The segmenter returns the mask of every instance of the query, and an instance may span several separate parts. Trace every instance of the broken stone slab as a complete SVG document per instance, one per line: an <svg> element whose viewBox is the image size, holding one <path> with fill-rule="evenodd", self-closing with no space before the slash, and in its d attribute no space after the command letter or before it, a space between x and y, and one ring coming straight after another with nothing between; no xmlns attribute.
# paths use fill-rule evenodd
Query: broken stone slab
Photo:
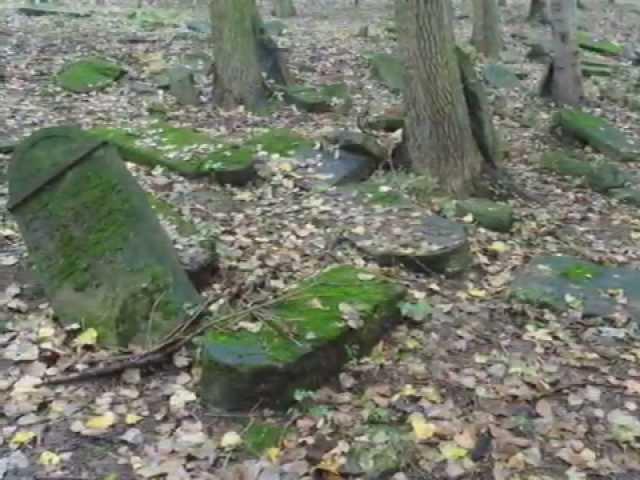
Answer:
<svg viewBox="0 0 640 480"><path fill-rule="evenodd" d="M345 232L344 236L357 248L382 266L402 265L411 270L429 274L435 273L454 275L466 270L471 265L471 259L467 236L464 226L438 216L431 216L416 207L402 205L376 209L364 214L364 221L368 228L359 225Z"/></svg>
<svg viewBox="0 0 640 480"><path fill-rule="evenodd" d="M619 56L623 54L624 50L624 46L614 42L609 41L605 39L599 39L586 32L580 31L577 34L578 44L582 49L600 54L600 55L611 56Z"/></svg>
<svg viewBox="0 0 640 480"><path fill-rule="evenodd" d="M552 151L544 153L541 160L541 165L543 169L563 176L574 177L586 177L591 174L593 167L591 163L587 161L577 159L562 151Z"/></svg>
<svg viewBox="0 0 640 480"><path fill-rule="evenodd" d="M327 379L336 375L345 363L354 355L361 356L366 354L401 316L398 305L405 295L405 291L401 286L367 271L349 266L337 266L301 283L287 298L266 310L252 324L249 317L244 323L248 326L230 325L228 329L216 328L200 338L200 362L202 369L200 396L206 405L227 410L249 409L257 405L285 406L292 402L296 390L317 388Z"/></svg>
<svg viewBox="0 0 640 480"><path fill-rule="evenodd" d="M56 81L59 86L64 89L76 93L86 93L103 89L120 79L126 72L123 68L107 60L96 57L90 57L67 64L57 76Z"/></svg>
<svg viewBox="0 0 640 480"><path fill-rule="evenodd" d="M200 104L200 92L196 86L193 72L189 69L180 65L169 68L167 73L170 93L173 95L180 104L188 106L195 106Z"/></svg>
<svg viewBox="0 0 640 480"><path fill-rule="evenodd" d="M465 216L471 214L475 222L482 227L493 231L505 233L510 231L515 221L513 209L510 205L503 203L495 202L487 199L475 198L464 200L456 202L456 211L459 216Z"/></svg>
<svg viewBox="0 0 640 480"><path fill-rule="evenodd" d="M406 70L404 65L400 59L388 53L376 53L369 56L368 59L371 69L372 76L377 80L394 92L398 93L403 91L405 87L406 77Z"/></svg>
<svg viewBox="0 0 640 480"><path fill-rule="evenodd" d="M72 17L79 18L87 17L91 16L91 12L85 11L81 11L47 7L24 6L16 8L16 12L23 15L28 16L40 16L55 15Z"/></svg>
<svg viewBox="0 0 640 480"><path fill-rule="evenodd" d="M554 126L559 127L564 135L585 143L614 160L626 162L632 162L640 160L640 148L637 143L629 139L627 135L604 119L578 110L565 109L556 113L553 120Z"/></svg>
<svg viewBox="0 0 640 480"><path fill-rule="evenodd" d="M191 281L198 291L202 291L209 286L218 270L218 258L216 240L213 234L208 232L206 228L198 227L174 205L154 194L149 194L149 202L154 211L158 215L160 222L172 241L180 262Z"/></svg>
<svg viewBox="0 0 640 480"><path fill-rule="evenodd" d="M496 89L501 89L508 90L516 88L520 85L520 81L516 74L508 68L499 64L492 63L486 65L484 69L484 77L489 86Z"/></svg>
<svg viewBox="0 0 640 480"><path fill-rule="evenodd" d="M248 184L257 178L257 172L255 168L255 160L259 151L258 144L260 140L259 136L245 145L230 145L195 130L187 128L175 127L159 122L143 129L96 128L90 132L98 138L106 140L117 146L122 156L126 161L149 167L161 166L188 177L212 176L219 183L240 186ZM272 141L276 143L278 135L273 133Z"/></svg>
<svg viewBox="0 0 640 480"><path fill-rule="evenodd" d="M586 317L613 315L618 310L627 311L635 321L640 320L640 271L622 267L606 267L577 258L566 256L546 256L536 258L517 273L511 288L512 297L519 301L559 311L565 311L571 308L581 309ZM626 304L617 300L616 296L610 293L619 291L626 300Z"/></svg>
<svg viewBox="0 0 640 480"><path fill-rule="evenodd" d="M303 85L293 85L284 88L284 97L285 101L305 111L312 113L324 113L334 111L339 111L343 113L347 113L353 103L346 84L339 84L325 85L318 87Z"/></svg>
<svg viewBox="0 0 640 480"><path fill-rule="evenodd" d="M530 45L529 50L526 55L527 59L537 63L543 63L545 64L549 62L551 58L551 49L547 44L543 43L534 43Z"/></svg>
<svg viewBox="0 0 640 480"><path fill-rule="evenodd" d="M122 162L115 148L77 128L58 127L40 130L20 143L15 152L9 168L9 209L15 217L28 249L30 259L58 317L66 324L79 324L84 328L96 328L100 344L125 346L131 343L147 347L159 340L185 318L187 305L199 304L201 299L179 263L170 241L149 204L146 195Z"/></svg>

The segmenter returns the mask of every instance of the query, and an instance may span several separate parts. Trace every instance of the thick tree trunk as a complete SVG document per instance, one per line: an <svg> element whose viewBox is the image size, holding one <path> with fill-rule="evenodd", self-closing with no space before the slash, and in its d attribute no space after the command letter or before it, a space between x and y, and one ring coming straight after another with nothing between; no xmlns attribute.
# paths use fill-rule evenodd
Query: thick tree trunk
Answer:
<svg viewBox="0 0 640 480"><path fill-rule="evenodd" d="M502 41L498 6L496 0L473 0L473 24L472 43L477 51L489 58L498 58L502 47Z"/></svg>
<svg viewBox="0 0 640 480"><path fill-rule="evenodd" d="M224 108L244 105L251 109L260 108L266 101L270 93L262 76L261 51L262 23L254 0L210 0L210 12L213 26L212 41L215 65L214 70L214 101Z"/></svg>
<svg viewBox="0 0 640 480"><path fill-rule="evenodd" d="M273 11L274 16L282 18L286 18L296 16L296 10L294 5L293 0L274 0Z"/></svg>
<svg viewBox="0 0 640 480"><path fill-rule="evenodd" d="M529 13L528 17L528 21L533 22L539 22L545 24L549 24L548 6L547 4L548 0L531 0Z"/></svg>
<svg viewBox="0 0 640 480"><path fill-rule="evenodd" d="M407 89L405 99L407 115L406 132L409 153L414 170L427 173L436 179L442 189L456 196L466 196L472 192L474 184L483 171L484 159L473 137L455 49L450 0L398 0L397 16L402 26L400 36L407 62Z"/></svg>
<svg viewBox="0 0 640 480"><path fill-rule="evenodd" d="M584 98L577 37L577 22L576 0L551 0L551 19L553 42L553 60L548 74L547 91L556 102L560 104L578 105Z"/></svg>

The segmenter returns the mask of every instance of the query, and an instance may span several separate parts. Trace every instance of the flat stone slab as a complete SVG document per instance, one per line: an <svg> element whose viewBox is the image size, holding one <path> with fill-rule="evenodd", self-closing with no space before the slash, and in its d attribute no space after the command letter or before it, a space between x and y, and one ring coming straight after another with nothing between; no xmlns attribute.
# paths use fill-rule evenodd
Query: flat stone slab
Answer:
<svg viewBox="0 0 640 480"><path fill-rule="evenodd" d="M200 340L202 374L200 396L205 404L228 410L250 409L257 404L283 406L292 402L295 390L317 388L328 378L337 374L342 366L355 355L364 356L401 316L398 305L406 291L400 286L367 271L348 266L336 266L303 283L286 299L252 319L247 317L242 325L231 325L227 330L219 329L209 331Z"/></svg>
<svg viewBox="0 0 640 480"><path fill-rule="evenodd" d="M123 76L126 72L123 68L107 60L96 57L92 57L73 62L65 66L57 76L56 81L59 86L68 91L75 93L86 93L103 89L114 83Z"/></svg>
<svg viewBox="0 0 640 480"><path fill-rule="evenodd" d="M404 65L401 60L397 57L387 53L377 53L372 55L368 58L371 68L372 76L394 92L398 93L404 90L406 79L406 70Z"/></svg>
<svg viewBox="0 0 640 480"><path fill-rule="evenodd" d="M485 65L484 73L484 77L489 86L496 89L502 89L509 90L519 87L521 82L513 71L502 65L493 63Z"/></svg>
<svg viewBox="0 0 640 480"><path fill-rule="evenodd" d="M582 309L584 316L608 316L619 310L627 311L636 321L640 320L640 271L619 267L605 267L573 257L563 256L546 256L537 258L517 273L511 288L512 296L519 301L564 312L572 307ZM617 300L622 297L626 300L626 304Z"/></svg>
<svg viewBox="0 0 640 480"><path fill-rule="evenodd" d="M510 231L515 221L513 209L510 205L504 203L494 202L488 199L474 198L469 199L456 202L456 208L458 215L463 216L471 214L476 222L481 226L489 230L505 233Z"/></svg>
<svg viewBox="0 0 640 480"><path fill-rule="evenodd" d="M35 7L23 6L16 9L18 13L28 16L38 16L57 15L73 17L79 18L91 16L91 12L80 11L63 9L47 7Z"/></svg>
<svg viewBox="0 0 640 480"><path fill-rule="evenodd" d="M577 110L564 109L558 112L554 117L554 125L561 128L562 132L566 135L589 145L598 151L608 156L612 159L627 162L632 162L640 160L640 146L629 138L626 134L612 125L605 119Z"/></svg>
<svg viewBox="0 0 640 480"><path fill-rule="evenodd" d="M578 44L582 49L600 54L600 55L611 56L617 56L622 55L624 51L624 47L620 44L603 39L597 38L586 32L578 32L577 35Z"/></svg>
<svg viewBox="0 0 640 480"><path fill-rule="evenodd" d="M256 158L261 154L286 156L301 149L309 149L313 146L309 141L287 130L270 130L252 137L241 144L231 144L192 129L176 127L160 122L145 129L132 129L100 128L92 130L93 134L102 139L108 140L118 147L124 159L129 162L151 167L161 166L188 177L212 176L218 183L242 186L254 181L257 177L255 166Z"/></svg>
<svg viewBox="0 0 640 480"><path fill-rule="evenodd" d="M16 146L16 141L9 138L4 138L0 137L0 154L9 154L13 152Z"/></svg>
<svg viewBox="0 0 640 480"><path fill-rule="evenodd" d="M305 111L312 113L325 113L335 111L339 111L345 113L350 109L352 102L347 86L344 84L333 84L315 87L306 85L294 85L285 87L284 94L285 101Z"/></svg>
<svg viewBox="0 0 640 480"><path fill-rule="evenodd" d="M185 318L187 304L198 304L201 300L179 263L170 241L150 206L146 195L130 173L114 147L76 128L60 127L40 130L19 144L9 167L9 209L15 217L40 281L57 315L63 323L95 328L101 344L126 346L132 343L145 346L155 343Z"/></svg>

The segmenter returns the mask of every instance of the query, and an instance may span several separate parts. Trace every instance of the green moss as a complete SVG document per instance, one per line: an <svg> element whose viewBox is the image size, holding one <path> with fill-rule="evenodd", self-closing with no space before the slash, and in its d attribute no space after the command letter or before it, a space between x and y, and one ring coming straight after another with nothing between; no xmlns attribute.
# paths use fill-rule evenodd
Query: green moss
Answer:
<svg viewBox="0 0 640 480"><path fill-rule="evenodd" d="M245 448L247 452L255 456L261 456L268 448L278 448L287 432L286 428L273 424L260 422L258 423L253 423L245 430L243 437Z"/></svg>
<svg viewBox="0 0 640 480"><path fill-rule="evenodd" d="M554 151L552 152L548 152L543 155L541 164L544 169L561 175L573 177L585 177L591 174L593 167L589 162L573 158L561 151Z"/></svg>
<svg viewBox="0 0 640 480"><path fill-rule="evenodd" d="M285 96L288 101L307 111L316 113L333 111L335 107L341 107L342 110L348 109L351 104L351 99L349 95L348 88L343 84L335 84L316 87L304 85L296 85L285 88Z"/></svg>
<svg viewBox="0 0 640 480"><path fill-rule="evenodd" d="M602 274L602 270L595 265L583 263L577 263L562 271L560 274L564 277L575 283L584 283L592 280Z"/></svg>
<svg viewBox="0 0 640 480"><path fill-rule="evenodd" d="M175 206L151 193L146 193L150 204L156 213L165 218L176 227L179 234L186 237L198 234L197 228L191 222L187 221Z"/></svg>
<svg viewBox="0 0 640 480"><path fill-rule="evenodd" d="M70 64L64 68L56 78L57 83L64 89L77 93L85 93L90 91L103 89L117 80L126 72L119 66L101 58L87 58Z"/></svg>
<svg viewBox="0 0 640 480"><path fill-rule="evenodd" d="M512 297L518 301L543 308L549 308L555 310L562 310L565 305L564 301L550 294L546 291L544 289L532 287L533 288L519 288L513 292Z"/></svg>
<svg viewBox="0 0 640 480"><path fill-rule="evenodd" d="M596 39L586 32L578 32L577 37L579 46L584 49L608 56L620 56L624 51L624 47L620 44L602 39Z"/></svg>

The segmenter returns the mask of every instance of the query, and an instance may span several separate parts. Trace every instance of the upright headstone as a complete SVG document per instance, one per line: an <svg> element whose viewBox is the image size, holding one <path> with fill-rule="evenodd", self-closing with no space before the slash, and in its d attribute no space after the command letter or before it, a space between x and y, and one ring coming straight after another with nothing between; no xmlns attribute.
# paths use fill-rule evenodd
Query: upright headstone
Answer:
<svg viewBox="0 0 640 480"><path fill-rule="evenodd" d="M117 149L77 128L68 127L42 129L25 140L16 148L9 170L9 209L16 218L33 264L56 313L64 323L79 323L84 328L93 327L98 331L100 343L108 345L149 345L169 332L185 315L186 305L199 303L200 298L179 263L170 241L151 208L143 191L118 155Z"/></svg>

